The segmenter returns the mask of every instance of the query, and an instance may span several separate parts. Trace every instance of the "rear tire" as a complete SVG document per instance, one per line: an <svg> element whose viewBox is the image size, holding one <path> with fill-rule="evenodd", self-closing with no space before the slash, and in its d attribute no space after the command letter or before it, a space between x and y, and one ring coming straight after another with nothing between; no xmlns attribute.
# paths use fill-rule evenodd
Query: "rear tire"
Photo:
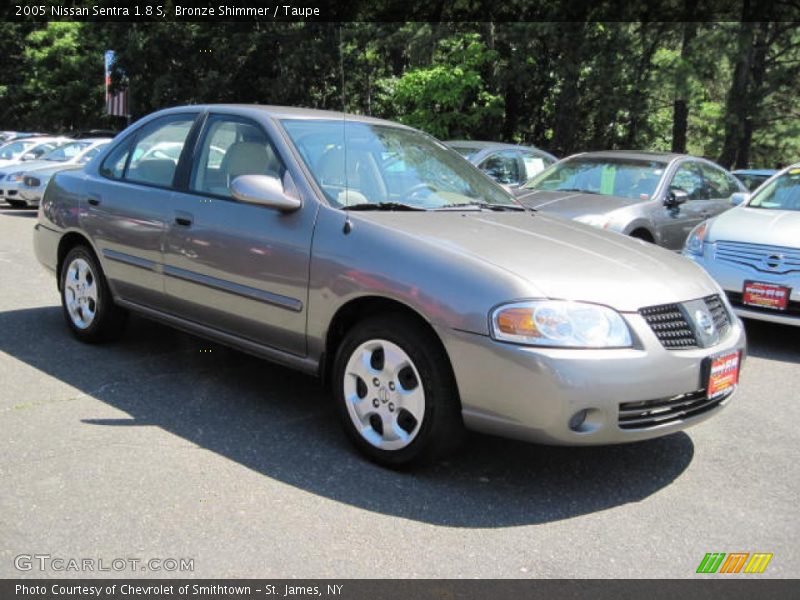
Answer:
<svg viewBox="0 0 800 600"><path fill-rule="evenodd" d="M418 322L403 315L397 314L369 318L357 324L345 336L336 353L332 375L332 386L339 416L346 433L354 445L373 462L392 468L402 468L428 463L444 456L459 445L465 434L456 384L449 361L436 335Z"/></svg>
<svg viewBox="0 0 800 600"><path fill-rule="evenodd" d="M127 312L115 304L99 263L94 254L88 247L80 245L71 249L63 261L60 276L60 284L63 313L68 326L75 337L85 343L97 343L118 338L124 330L127 320Z"/></svg>

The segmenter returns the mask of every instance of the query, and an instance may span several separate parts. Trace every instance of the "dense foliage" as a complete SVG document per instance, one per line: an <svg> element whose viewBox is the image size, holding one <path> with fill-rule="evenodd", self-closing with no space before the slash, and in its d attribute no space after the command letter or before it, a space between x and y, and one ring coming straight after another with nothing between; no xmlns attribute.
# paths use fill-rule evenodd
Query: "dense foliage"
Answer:
<svg viewBox="0 0 800 600"><path fill-rule="evenodd" d="M124 125L125 120L104 115L103 51L114 48L119 56L115 85L124 71L134 118L160 108L183 103L252 102L340 109L403 121L442 138L476 138L530 143L562 155L582 149L627 148L686 151L718 160L723 165L770 167L800 159L800 27L790 22L738 22L403 23L143 23L0 23L0 129L50 130Z"/></svg>

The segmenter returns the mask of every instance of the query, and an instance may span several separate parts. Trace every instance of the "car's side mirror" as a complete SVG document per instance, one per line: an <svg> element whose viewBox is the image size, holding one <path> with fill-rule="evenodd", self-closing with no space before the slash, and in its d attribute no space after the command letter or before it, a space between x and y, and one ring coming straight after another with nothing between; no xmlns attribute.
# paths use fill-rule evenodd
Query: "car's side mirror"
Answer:
<svg viewBox="0 0 800 600"><path fill-rule="evenodd" d="M689 198L688 194L684 191L679 189L670 189L667 194L664 200L664 205L669 208L675 208L687 202Z"/></svg>
<svg viewBox="0 0 800 600"><path fill-rule="evenodd" d="M34 160L38 157L37 156L36 154L32 152L28 152L28 153L23 154L21 158L22 161L27 161Z"/></svg>
<svg viewBox="0 0 800 600"><path fill-rule="evenodd" d="M231 183L229 187L232 197L242 202L259 205L285 212L291 212L301 207L301 201L286 194L280 179L274 176L253 174L236 177Z"/></svg>
<svg viewBox="0 0 800 600"><path fill-rule="evenodd" d="M738 206L744 204L748 201L750 197L750 193L739 192L735 192L737 193L732 194L730 198L730 204L734 206Z"/></svg>

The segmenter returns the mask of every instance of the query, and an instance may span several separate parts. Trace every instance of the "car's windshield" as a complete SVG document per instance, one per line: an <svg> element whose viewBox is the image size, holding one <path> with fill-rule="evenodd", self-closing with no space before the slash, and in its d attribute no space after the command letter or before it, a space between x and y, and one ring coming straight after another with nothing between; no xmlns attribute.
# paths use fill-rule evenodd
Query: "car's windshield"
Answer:
<svg viewBox="0 0 800 600"><path fill-rule="evenodd" d="M89 142L72 142L59 147L43 156L42 159L44 160L56 162L64 162L76 157L87 148L91 145Z"/></svg>
<svg viewBox="0 0 800 600"><path fill-rule="evenodd" d="M519 206L510 195L447 147L421 132L399 127L344 120L313 120L285 119L282 124L323 193L333 206L344 207L369 204L391 206L399 204L420 209L435 209L461 205Z"/></svg>
<svg viewBox="0 0 800 600"><path fill-rule="evenodd" d="M16 158L26 150L34 145L33 142L12 142L0 148L0 160L10 160Z"/></svg>
<svg viewBox="0 0 800 600"><path fill-rule="evenodd" d="M793 168L776 178L764 187L749 201L748 206L752 208L800 211L800 167Z"/></svg>
<svg viewBox="0 0 800 600"><path fill-rule="evenodd" d="M604 195L610 195L644 201L652 199L667 166L659 161L581 156L555 163L526 184L524 188L551 191L570 191Z"/></svg>

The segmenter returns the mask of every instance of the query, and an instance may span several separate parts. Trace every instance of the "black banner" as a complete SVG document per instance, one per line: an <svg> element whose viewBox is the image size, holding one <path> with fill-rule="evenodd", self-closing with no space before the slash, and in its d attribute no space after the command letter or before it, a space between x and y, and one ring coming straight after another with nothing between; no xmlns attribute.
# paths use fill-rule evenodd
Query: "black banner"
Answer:
<svg viewBox="0 0 800 600"><path fill-rule="evenodd" d="M477 600L512 598L518 600L539 598L549 600L569 599L618 600L629 598L656 600L700 598L704 599L749 600L757 595L762 600L793 597L798 587L798 580L763 580L750 576L746 578L678 580L277 580L256 579L240 580L120 580L105 579L91 580L0 580L0 597L5 600L29 598L39 600L184 600L188 599L221 600L288 598L297 600L315 598L330 600Z"/></svg>

